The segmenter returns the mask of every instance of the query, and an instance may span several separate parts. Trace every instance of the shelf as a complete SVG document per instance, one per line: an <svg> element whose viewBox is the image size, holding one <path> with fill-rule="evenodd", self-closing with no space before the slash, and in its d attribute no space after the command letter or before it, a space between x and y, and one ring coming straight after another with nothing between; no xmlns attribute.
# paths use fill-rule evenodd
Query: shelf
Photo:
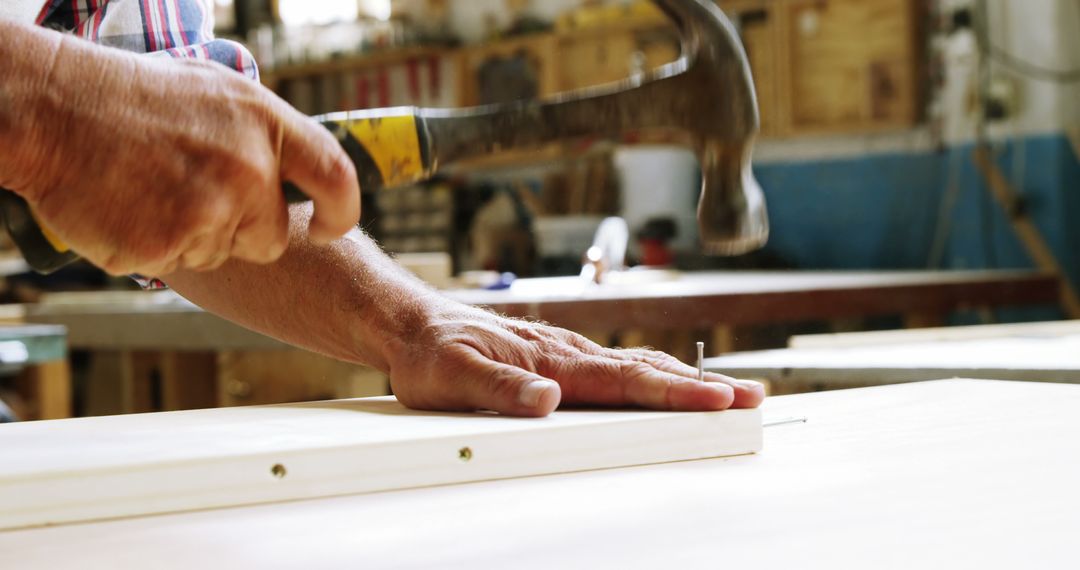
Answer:
<svg viewBox="0 0 1080 570"><path fill-rule="evenodd" d="M398 48L379 51L320 62L301 64L291 64L270 69L262 74L262 83L273 90L280 82L319 76L334 73L348 72L376 67L398 65L413 60L427 59L433 57L443 57L455 55L460 49L441 46L416 46L405 48Z"/></svg>

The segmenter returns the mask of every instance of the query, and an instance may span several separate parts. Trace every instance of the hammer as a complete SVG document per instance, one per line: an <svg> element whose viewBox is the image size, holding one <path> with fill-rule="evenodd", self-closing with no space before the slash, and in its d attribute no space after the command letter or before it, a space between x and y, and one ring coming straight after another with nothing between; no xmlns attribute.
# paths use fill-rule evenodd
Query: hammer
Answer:
<svg viewBox="0 0 1080 570"><path fill-rule="evenodd" d="M356 165L364 192L413 184L427 179L446 166L502 152L536 149L550 143L604 139L623 142L659 141L678 142L695 150L703 173L703 184L697 212L701 242L707 254L738 255L763 246L769 233L763 194L751 171L752 148L759 126L757 103L746 54L731 23L712 0L654 0L679 27L683 53L678 61L622 82L571 93L543 101L527 100L462 109L435 109L404 107L334 113L316 118L336 136ZM0 208L10 233L32 268L47 274L77 259L77 255L37 223L25 202L11 192L0 192ZM288 203L308 201L302 190L287 182L282 186Z"/></svg>

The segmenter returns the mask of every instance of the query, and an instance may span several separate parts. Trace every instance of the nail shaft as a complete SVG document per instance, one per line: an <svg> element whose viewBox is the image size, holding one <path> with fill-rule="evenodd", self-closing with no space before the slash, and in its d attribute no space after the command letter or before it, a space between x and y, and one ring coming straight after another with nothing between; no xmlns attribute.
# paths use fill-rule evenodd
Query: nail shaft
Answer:
<svg viewBox="0 0 1080 570"><path fill-rule="evenodd" d="M698 376L698 380L704 382L704 342L696 342L697 354L697 360Z"/></svg>
<svg viewBox="0 0 1080 570"><path fill-rule="evenodd" d="M809 419L806 417L790 417L773 420L770 420L763 423L763 427L770 427L789 424L800 423L806 423Z"/></svg>

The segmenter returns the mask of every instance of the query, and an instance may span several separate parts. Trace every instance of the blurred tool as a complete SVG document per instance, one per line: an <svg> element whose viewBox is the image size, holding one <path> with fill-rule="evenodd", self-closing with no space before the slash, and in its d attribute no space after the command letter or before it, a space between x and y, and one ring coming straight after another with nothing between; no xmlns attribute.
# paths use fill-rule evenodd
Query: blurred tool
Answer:
<svg viewBox="0 0 1080 570"><path fill-rule="evenodd" d="M674 261L674 254L669 243L677 236L677 227L675 221L667 217L649 219L638 232L637 237L640 255L640 265L652 267L664 267L672 265Z"/></svg>
<svg viewBox="0 0 1080 570"><path fill-rule="evenodd" d="M585 257L580 275L587 280L599 284L603 282L604 276L608 271L619 271L625 269L625 260L629 239L629 229L624 219L617 217L610 217L603 220L595 235L593 243L586 252Z"/></svg>
<svg viewBox="0 0 1080 570"><path fill-rule="evenodd" d="M697 212L701 241L708 253L740 255L763 245L769 232L763 195L750 169L752 147L759 128L757 103L746 54L731 23L712 0L656 0L658 5L679 25L684 53L679 60L632 80L544 101L527 100L468 109L425 109L410 107L337 113L320 118L338 138L356 164L364 191L407 185L427 178L448 165L505 151L535 149L549 143L601 139L641 142L683 142L695 150L705 178ZM57 236L43 230L24 201L12 192L0 192L0 205L9 231L32 268L48 273L78 258ZM300 189L286 183L285 193L290 202L307 200ZM388 80L383 70L378 77L379 99L387 100Z"/></svg>

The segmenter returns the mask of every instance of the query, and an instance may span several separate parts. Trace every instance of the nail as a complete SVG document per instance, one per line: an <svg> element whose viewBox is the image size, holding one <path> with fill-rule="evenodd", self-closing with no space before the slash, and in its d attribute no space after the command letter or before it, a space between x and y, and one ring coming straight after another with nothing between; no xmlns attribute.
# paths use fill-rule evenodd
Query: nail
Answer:
<svg viewBox="0 0 1080 570"><path fill-rule="evenodd" d="M764 385L759 382L747 380L735 380L735 384L743 388L754 390L755 389L763 389Z"/></svg>
<svg viewBox="0 0 1080 570"><path fill-rule="evenodd" d="M558 386L555 382L547 380L535 380L523 387L519 393L518 401L521 405L531 408L537 407L546 391L550 391Z"/></svg>

